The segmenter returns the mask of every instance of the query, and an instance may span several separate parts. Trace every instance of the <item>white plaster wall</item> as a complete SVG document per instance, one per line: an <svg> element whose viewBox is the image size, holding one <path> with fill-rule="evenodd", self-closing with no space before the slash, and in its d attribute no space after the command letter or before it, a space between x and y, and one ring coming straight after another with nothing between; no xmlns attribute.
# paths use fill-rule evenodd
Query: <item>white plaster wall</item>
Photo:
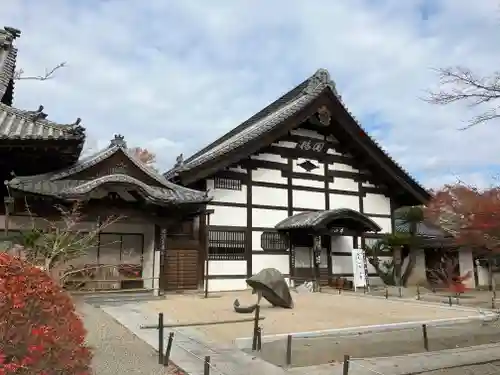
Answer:
<svg viewBox="0 0 500 375"><path fill-rule="evenodd" d="M287 275L289 274L289 258L288 254L278 255L274 255L268 254L262 253L264 254L253 254L252 259L252 273L255 274L266 268L274 268L281 272L282 274Z"/></svg>
<svg viewBox="0 0 500 375"><path fill-rule="evenodd" d="M380 194L367 193L365 197L363 197L363 205L364 213L369 214L382 214L391 215L391 209L390 198Z"/></svg>
<svg viewBox="0 0 500 375"><path fill-rule="evenodd" d="M367 216L381 227L382 229L380 233L391 233L392 231L392 223L391 218L387 218L371 217L370 216L368 213Z"/></svg>
<svg viewBox="0 0 500 375"><path fill-rule="evenodd" d="M247 289L246 278L240 279L208 279L208 291L211 292L234 291L243 290Z"/></svg>
<svg viewBox="0 0 500 375"><path fill-rule="evenodd" d="M210 260L208 265L209 271L208 288L209 292L228 291L244 290L247 286L245 281L246 279L246 261L226 261ZM211 279L210 276L220 276L223 275L237 275L241 276L241 279L227 279L221 278Z"/></svg>
<svg viewBox="0 0 500 375"><path fill-rule="evenodd" d="M256 186L252 186L252 204L260 205L279 206L284 206L284 207L288 205L288 193L286 188L275 188Z"/></svg>
<svg viewBox="0 0 500 375"><path fill-rule="evenodd" d="M287 218L288 216L287 210L279 209L268 209L252 208L252 226L255 227L273 228L277 223Z"/></svg>
<svg viewBox="0 0 500 375"><path fill-rule="evenodd" d="M279 155L262 153L262 154L253 155L250 157L251 159L268 161L286 164L288 163L288 160Z"/></svg>
<svg viewBox="0 0 500 375"><path fill-rule="evenodd" d="M359 191L358 184L359 183L351 179L335 177L333 182L329 182L329 188L332 189L340 190L345 191L353 191L355 192Z"/></svg>
<svg viewBox="0 0 500 375"><path fill-rule="evenodd" d="M247 226L247 219L246 208L242 207L236 207L213 205L207 205L207 209L213 209L214 213L210 217L210 225L227 226Z"/></svg>
<svg viewBox="0 0 500 375"><path fill-rule="evenodd" d="M467 288L475 288L474 267L474 263L472 250L468 249L461 249L458 254L459 262L459 267L460 275L463 276L469 272L471 272L471 277L463 282Z"/></svg>
<svg viewBox="0 0 500 375"><path fill-rule="evenodd" d="M262 169L257 169L252 172L252 181L267 182L272 183L283 184L287 184L287 178L283 177L280 170Z"/></svg>
<svg viewBox="0 0 500 375"><path fill-rule="evenodd" d="M344 195L334 194L329 194L329 201L330 209L344 208L348 208L357 211L359 211L359 197L357 196Z"/></svg>
<svg viewBox="0 0 500 375"><path fill-rule="evenodd" d="M281 147L290 148L294 148L296 147L296 143L295 142L287 141L277 141L279 142L275 142L271 145L273 145Z"/></svg>
<svg viewBox="0 0 500 375"><path fill-rule="evenodd" d="M309 180L297 178L292 178L292 185L297 186L311 187L320 188L324 188L325 184L324 181ZM307 173L303 169L301 173ZM321 168L323 171L323 167L321 164Z"/></svg>
<svg viewBox="0 0 500 375"><path fill-rule="evenodd" d="M325 138L324 136L315 131L307 129L295 129L290 131L290 133L293 135L297 135L320 140L324 140Z"/></svg>
<svg viewBox="0 0 500 375"><path fill-rule="evenodd" d="M347 164L339 163L335 163L330 166L329 165L329 169L338 171L355 172L359 172L359 170Z"/></svg>
<svg viewBox="0 0 500 375"><path fill-rule="evenodd" d="M295 268L301 268L303 267L308 268L312 266L314 267L313 252L311 248L307 247L294 247L295 255ZM321 259L320 268L326 268L328 264L327 257L327 251L323 248L321 251Z"/></svg>
<svg viewBox="0 0 500 375"><path fill-rule="evenodd" d="M325 210L325 193L294 190L292 194L293 198L293 206L302 208L311 209L316 209Z"/></svg>
<svg viewBox="0 0 500 375"><path fill-rule="evenodd" d="M225 261L217 260L209 260L208 264L209 276L222 275L239 275L246 276L246 260L223 260Z"/></svg>
<svg viewBox="0 0 500 375"><path fill-rule="evenodd" d="M246 203L247 187L246 185L242 185L241 190L220 189L214 187L214 179L207 179L207 190L209 190L211 195L214 201L223 202L242 203Z"/></svg>

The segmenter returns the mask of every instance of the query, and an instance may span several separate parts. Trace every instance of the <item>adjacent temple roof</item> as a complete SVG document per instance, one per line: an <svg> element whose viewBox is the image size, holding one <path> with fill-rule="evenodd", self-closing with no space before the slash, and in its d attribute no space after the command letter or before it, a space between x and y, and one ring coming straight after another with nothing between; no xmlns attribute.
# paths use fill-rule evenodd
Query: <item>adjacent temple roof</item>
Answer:
<svg viewBox="0 0 500 375"><path fill-rule="evenodd" d="M206 193L180 186L170 182L136 158L128 149L122 136L116 135L107 148L97 153L79 161L71 167L59 171L32 176L17 177L5 183L9 188L19 191L70 200L80 199L95 189L105 184L128 184L147 201L154 204L163 205L186 203L203 203L211 200ZM151 179L155 181L155 185L149 184L127 173L127 165L118 165L110 169L102 168L102 172L91 178L81 178L83 172L102 163L118 153L122 154L130 166L134 166Z"/></svg>
<svg viewBox="0 0 500 375"><path fill-rule="evenodd" d="M60 124L47 120L47 114L43 112L44 107L40 105L38 109L34 111L21 110L11 107L13 96L13 89L15 76L16 60L18 51L14 44L14 40L21 35L20 30L10 27L4 27L0 32L0 140L4 139L11 140L74 140L81 141L80 150L85 138L85 130L80 124L81 120L77 119L74 124Z"/></svg>
<svg viewBox="0 0 500 375"><path fill-rule="evenodd" d="M4 27L4 29L0 29L0 102L10 105L12 104L12 92L8 93L8 90L13 91L13 81L15 72L17 53L17 48L13 45L13 41L22 34L19 30L9 27Z"/></svg>
<svg viewBox="0 0 500 375"><path fill-rule="evenodd" d="M85 140L85 130L80 124L79 117L73 124L61 125L46 119L47 115L43 111L44 107L40 106L36 111L32 111L20 110L0 103L0 139L17 140L57 140L61 139L70 140L78 140L82 142Z"/></svg>
<svg viewBox="0 0 500 375"><path fill-rule="evenodd" d="M427 201L430 197L429 193L421 186L398 164L387 154L375 140L370 137L347 109L336 89L335 84L330 78L328 71L324 69L320 69L312 76L271 104L226 134L184 161L179 160L173 169L165 173L165 177L170 178L176 177L182 182L187 184L208 176L217 170L226 167L259 150L270 134L277 134L286 121L294 117L307 108L321 96L329 93L334 106L343 108L332 116L340 117L336 123L352 140L354 145L367 160L372 161L383 169L385 174L389 176L395 184L400 185L410 198L406 199L406 204L419 204Z"/></svg>

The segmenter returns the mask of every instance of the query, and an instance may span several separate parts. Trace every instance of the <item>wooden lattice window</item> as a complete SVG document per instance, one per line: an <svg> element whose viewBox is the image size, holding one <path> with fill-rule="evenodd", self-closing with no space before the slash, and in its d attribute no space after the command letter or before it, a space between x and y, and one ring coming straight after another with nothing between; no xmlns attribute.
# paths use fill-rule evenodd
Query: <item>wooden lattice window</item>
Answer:
<svg viewBox="0 0 500 375"><path fill-rule="evenodd" d="M219 177L215 177L214 182L214 188L220 189L233 190L240 190L242 189L242 185L241 180Z"/></svg>
<svg viewBox="0 0 500 375"><path fill-rule="evenodd" d="M233 231L211 230L209 232L209 259L214 260L245 260L246 238L246 231Z"/></svg>
<svg viewBox="0 0 500 375"><path fill-rule="evenodd" d="M261 248L266 251L286 251L288 248L288 242L283 234L276 232L263 232L261 236Z"/></svg>

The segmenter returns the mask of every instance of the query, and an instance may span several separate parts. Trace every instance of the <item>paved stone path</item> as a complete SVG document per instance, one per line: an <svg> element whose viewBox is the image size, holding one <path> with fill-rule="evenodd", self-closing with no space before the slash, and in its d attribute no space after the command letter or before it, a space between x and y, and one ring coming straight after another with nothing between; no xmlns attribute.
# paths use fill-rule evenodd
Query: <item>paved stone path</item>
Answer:
<svg viewBox="0 0 500 375"><path fill-rule="evenodd" d="M178 374L175 367L171 366L167 368L158 364L158 356L154 349L129 331L107 314L99 308L90 305L85 303L78 303L78 310L83 317L85 325L88 331L87 341L94 349L93 369L95 375L153 375Z"/></svg>
<svg viewBox="0 0 500 375"><path fill-rule="evenodd" d="M222 345L209 340L194 329L189 327L165 329L165 343L170 331L174 332L175 336L171 354L172 361L178 365L190 375L202 375L204 367L204 356L211 356L211 375L282 375L286 374L285 370L253 356L245 353L232 345ZM140 325L151 324L157 324L157 315L145 306L138 303L130 303L117 306L101 306L102 309L139 337L156 349L158 348L158 331L154 329L141 329ZM168 317L165 317L165 323L168 323Z"/></svg>

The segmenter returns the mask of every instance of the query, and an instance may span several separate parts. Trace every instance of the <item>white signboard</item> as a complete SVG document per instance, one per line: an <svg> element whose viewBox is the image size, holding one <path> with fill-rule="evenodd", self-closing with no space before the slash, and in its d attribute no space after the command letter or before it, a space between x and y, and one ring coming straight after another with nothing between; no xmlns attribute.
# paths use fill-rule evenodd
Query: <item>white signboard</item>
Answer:
<svg viewBox="0 0 500 375"><path fill-rule="evenodd" d="M353 276L354 275L353 283L355 291L357 287L367 287L366 279L365 264L365 260L364 251L361 249L352 249Z"/></svg>

